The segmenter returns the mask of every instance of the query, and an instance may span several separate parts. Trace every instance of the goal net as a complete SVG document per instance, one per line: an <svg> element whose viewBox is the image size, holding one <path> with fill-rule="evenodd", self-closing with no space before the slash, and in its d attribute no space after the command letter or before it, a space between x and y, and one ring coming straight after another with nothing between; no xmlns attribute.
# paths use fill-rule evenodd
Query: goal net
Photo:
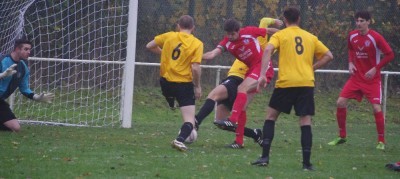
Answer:
<svg viewBox="0 0 400 179"><path fill-rule="evenodd" d="M123 94L123 85L124 69L127 52L127 37L129 0L75 1L20 0L13 1L0 1L0 17L1 21L0 26L1 53L6 54L12 52L14 40L23 37L28 38L34 44L28 62L31 75L30 86L35 93L48 92L55 93L56 97L52 104L44 104L35 102L26 98L18 92L8 100L16 116L23 122L31 122L47 124L73 125L84 126L121 126L121 113Z"/></svg>

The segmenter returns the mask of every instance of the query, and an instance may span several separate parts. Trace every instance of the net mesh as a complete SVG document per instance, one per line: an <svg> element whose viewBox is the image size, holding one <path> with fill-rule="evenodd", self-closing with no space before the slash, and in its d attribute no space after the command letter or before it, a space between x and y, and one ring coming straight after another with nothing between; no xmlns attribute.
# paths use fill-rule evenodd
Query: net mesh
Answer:
<svg viewBox="0 0 400 179"><path fill-rule="evenodd" d="M38 104L17 93L11 104L19 119L31 121L43 121L64 124L70 124L94 126L120 126L119 118L123 66L126 56L128 2L115 0L89 1L61 1L31 0L29 1L5 1L0 2L1 11L0 16L5 23L1 23L1 49L4 54L11 52L15 38L25 37L32 41L33 47L29 61L29 67L31 71L30 85L32 90L38 93L45 91L55 93L56 97L52 104Z"/></svg>

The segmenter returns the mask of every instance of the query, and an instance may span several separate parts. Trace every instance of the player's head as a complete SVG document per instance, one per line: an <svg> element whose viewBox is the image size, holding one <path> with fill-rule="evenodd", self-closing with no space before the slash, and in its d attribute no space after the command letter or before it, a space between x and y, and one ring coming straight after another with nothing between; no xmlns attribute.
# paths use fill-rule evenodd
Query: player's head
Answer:
<svg viewBox="0 0 400 179"><path fill-rule="evenodd" d="M14 48L13 52L17 55L17 58L23 59L27 59L29 56L31 51L32 45L32 44L29 40L25 39L17 39L14 44Z"/></svg>
<svg viewBox="0 0 400 179"><path fill-rule="evenodd" d="M354 15L357 29L364 32L368 31L368 27L371 21L371 16L369 12L367 11L358 11L357 13L356 11L355 17Z"/></svg>
<svg viewBox="0 0 400 179"><path fill-rule="evenodd" d="M224 24L224 30L226 33L226 35L229 40L230 41L234 41L238 39L239 38L240 22L232 18L227 20L226 20Z"/></svg>
<svg viewBox="0 0 400 179"><path fill-rule="evenodd" d="M181 29L189 30L193 30L194 28L194 20L191 16L187 15L184 15L180 17L178 21L178 27Z"/></svg>
<svg viewBox="0 0 400 179"><path fill-rule="evenodd" d="M297 8L293 7L289 7L285 9L283 14L284 16L285 21L287 24L288 25L297 24L297 25L299 24L300 16L300 10Z"/></svg>

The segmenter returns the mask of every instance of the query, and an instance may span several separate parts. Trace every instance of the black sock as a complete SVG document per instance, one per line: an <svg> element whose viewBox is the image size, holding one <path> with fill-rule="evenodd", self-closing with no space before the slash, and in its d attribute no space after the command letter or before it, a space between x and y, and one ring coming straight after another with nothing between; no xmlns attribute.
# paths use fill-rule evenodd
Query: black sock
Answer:
<svg viewBox="0 0 400 179"><path fill-rule="evenodd" d="M303 164L307 165L307 166L311 165L310 160L311 155L312 141L312 133L310 124L305 126L301 126L301 142L302 150L303 160Z"/></svg>
<svg viewBox="0 0 400 179"><path fill-rule="evenodd" d="M201 123L213 110L216 102L214 100L207 98L205 102L195 117L196 117L196 119L199 126Z"/></svg>
<svg viewBox="0 0 400 179"><path fill-rule="evenodd" d="M269 157L269 154L271 146L272 141L274 137L274 135L275 121L271 120L265 120L263 128L263 149L261 158L262 157Z"/></svg>
<svg viewBox="0 0 400 179"><path fill-rule="evenodd" d="M244 136L251 138L256 139L256 137L258 137L256 133L255 134L254 130L246 127L244 129Z"/></svg>
<svg viewBox="0 0 400 179"><path fill-rule="evenodd" d="M189 122L185 122L181 127L180 132L177 138L175 139L180 142L184 142L186 139L191 133L193 129L193 124Z"/></svg>

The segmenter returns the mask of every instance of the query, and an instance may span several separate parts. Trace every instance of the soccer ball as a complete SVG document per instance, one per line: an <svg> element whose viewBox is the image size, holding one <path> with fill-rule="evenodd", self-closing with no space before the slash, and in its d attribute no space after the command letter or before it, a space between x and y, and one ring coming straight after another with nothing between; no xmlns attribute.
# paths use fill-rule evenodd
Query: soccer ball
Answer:
<svg viewBox="0 0 400 179"><path fill-rule="evenodd" d="M197 140L197 131L194 129L193 129L190 135L186 138L185 143L186 143L190 144ZM181 132L180 130L178 134Z"/></svg>

